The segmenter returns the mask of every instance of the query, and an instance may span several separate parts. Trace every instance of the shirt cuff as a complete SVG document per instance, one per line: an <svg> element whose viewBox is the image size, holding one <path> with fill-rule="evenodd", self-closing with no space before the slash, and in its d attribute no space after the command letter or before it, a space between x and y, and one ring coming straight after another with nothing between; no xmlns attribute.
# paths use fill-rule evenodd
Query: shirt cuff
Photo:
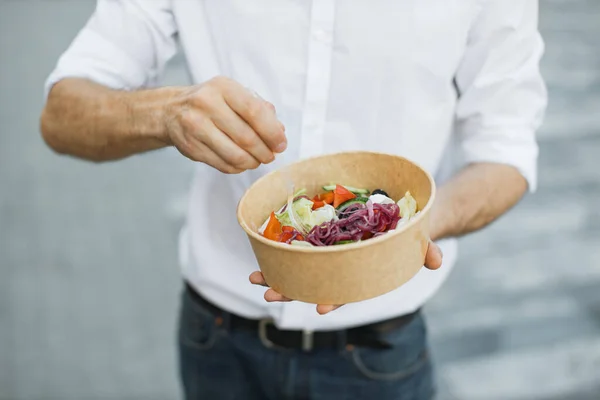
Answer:
<svg viewBox="0 0 600 400"><path fill-rule="evenodd" d="M537 163L539 151L539 147L534 138L535 133L532 131L514 131L508 135L505 131L501 132L488 132L482 133L463 141L461 145L465 163L476 163L481 162L498 163L512 166L516 168L526 180L528 184L528 189L530 193L534 193L537 189Z"/></svg>

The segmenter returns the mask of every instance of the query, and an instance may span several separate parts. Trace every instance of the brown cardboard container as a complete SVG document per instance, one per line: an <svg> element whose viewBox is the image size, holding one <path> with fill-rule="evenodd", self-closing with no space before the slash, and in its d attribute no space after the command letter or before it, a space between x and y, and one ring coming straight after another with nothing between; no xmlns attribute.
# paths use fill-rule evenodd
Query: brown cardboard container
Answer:
<svg viewBox="0 0 600 400"><path fill-rule="evenodd" d="M345 152L302 160L258 179L245 193L238 204L237 218L248 237L260 268L267 282L274 290L291 299L318 304L342 304L369 299L390 292L410 280L423 266L429 238L429 213L435 194L435 184L431 175L412 162L402 157L380 153L366 152ZM306 188L310 197L323 192L322 186L335 183L370 189L383 188L396 202L409 190L417 202L419 214L393 232L354 244L309 248L278 243L262 237L257 231L273 210L278 210L287 200L289 179L293 181L296 190Z"/></svg>

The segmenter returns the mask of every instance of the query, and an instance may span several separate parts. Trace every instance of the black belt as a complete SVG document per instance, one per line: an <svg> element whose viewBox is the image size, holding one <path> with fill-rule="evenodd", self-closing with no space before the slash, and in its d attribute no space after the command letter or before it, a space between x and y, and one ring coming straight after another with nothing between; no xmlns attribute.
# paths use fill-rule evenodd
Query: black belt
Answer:
<svg viewBox="0 0 600 400"><path fill-rule="evenodd" d="M255 320L241 317L223 310L208 301L198 294L190 285L186 283L186 290L191 299L196 302L215 316L216 323L220 325L226 320L228 329L235 330L248 330L257 332L260 339L266 347L275 347L293 349L301 349L308 351L317 348L338 348L345 346L380 348L388 348L392 346L381 338L383 334L399 329L407 324L418 314L419 310L399 317L359 327L342 330L318 332L283 330L278 329L269 319Z"/></svg>

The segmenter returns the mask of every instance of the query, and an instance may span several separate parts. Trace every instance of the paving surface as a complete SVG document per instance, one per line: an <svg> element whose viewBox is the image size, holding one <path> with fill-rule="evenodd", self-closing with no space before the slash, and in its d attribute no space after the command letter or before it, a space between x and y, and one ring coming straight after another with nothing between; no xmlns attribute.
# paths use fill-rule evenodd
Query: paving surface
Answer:
<svg viewBox="0 0 600 400"><path fill-rule="evenodd" d="M174 326L180 280L176 260L176 244L191 168L175 151L166 150L106 165L93 165L53 155L40 141L37 121L42 104L42 83L55 61L94 7L91 0L50 1L0 0L0 400L170 400L179 398L174 349ZM547 118L541 133L540 189L486 231L461 240L461 259L449 281L426 309L440 378L442 400L600 400L600 144L600 3L596 0L542 1L541 26L548 45L543 67L552 97ZM180 57L173 61L166 81L170 83L186 83L185 67Z"/></svg>

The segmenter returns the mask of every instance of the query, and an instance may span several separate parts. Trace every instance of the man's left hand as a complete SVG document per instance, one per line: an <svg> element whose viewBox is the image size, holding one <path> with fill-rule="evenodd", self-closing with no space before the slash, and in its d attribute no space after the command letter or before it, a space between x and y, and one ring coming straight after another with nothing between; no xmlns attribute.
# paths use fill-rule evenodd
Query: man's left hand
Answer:
<svg viewBox="0 0 600 400"><path fill-rule="evenodd" d="M424 266L429 269L434 270L440 268L442 264L442 253L439 247L434 242L430 241L426 255ZM267 302L288 302L293 300L286 297L269 288L265 293L264 297ZM268 287L262 273L258 271L254 271L249 278L251 283L257 285ZM326 314L342 306L343 305L325 305L319 304L316 309L319 314Z"/></svg>

